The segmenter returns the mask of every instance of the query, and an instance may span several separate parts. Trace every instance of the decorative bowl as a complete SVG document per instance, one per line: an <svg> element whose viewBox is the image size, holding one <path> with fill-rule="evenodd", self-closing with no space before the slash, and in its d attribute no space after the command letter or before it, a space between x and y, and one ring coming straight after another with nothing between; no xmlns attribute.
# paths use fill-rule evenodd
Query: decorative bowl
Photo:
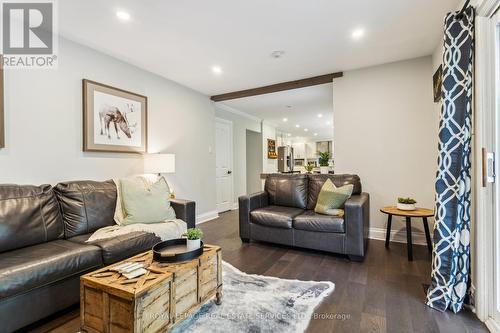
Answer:
<svg viewBox="0 0 500 333"><path fill-rule="evenodd" d="M410 211L414 210L416 209L415 204L409 204L397 203L397 207L399 210Z"/></svg>

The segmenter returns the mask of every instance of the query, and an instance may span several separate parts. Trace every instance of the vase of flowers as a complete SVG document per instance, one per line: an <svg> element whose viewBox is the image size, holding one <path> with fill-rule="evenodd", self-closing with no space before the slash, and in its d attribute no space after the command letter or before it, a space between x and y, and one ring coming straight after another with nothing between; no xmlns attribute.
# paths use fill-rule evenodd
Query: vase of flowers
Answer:
<svg viewBox="0 0 500 333"><path fill-rule="evenodd" d="M200 229L196 228L191 228L193 229L189 229L182 235L187 238L186 242L188 251L196 250L196 249L200 248L201 244L201 238L203 237L203 233Z"/></svg>
<svg viewBox="0 0 500 333"><path fill-rule="evenodd" d="M417 201L411 198L400 198L402 197L398 198L397 208L401 210L410 211L414 210L416 209L415 205L417 202Z"/></svg>

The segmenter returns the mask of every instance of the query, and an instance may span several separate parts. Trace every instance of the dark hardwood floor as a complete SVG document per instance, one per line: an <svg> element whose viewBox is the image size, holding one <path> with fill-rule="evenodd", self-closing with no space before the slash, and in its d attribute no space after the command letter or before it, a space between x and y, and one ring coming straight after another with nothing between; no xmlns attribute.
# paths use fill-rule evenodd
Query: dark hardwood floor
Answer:
<svg viewBox="0 0 500 333"><path fill-rule="evenodd" d="M245 272L290 279L313 280L327 280L335 283L335 290L317 309L307 331L311 333L332 332L455 332L488 332L485 326L469 311L464 311L457 315L450 312L442 313L431 309L424 304L425 294L423 285L429 283L431 257L425 246L414 246L414 261L408 263L405 244L391 243L390 249L385 249L383 241L370 240L367 257L363 263L350 262L346 257L261 243L241 244L238 233L238 215L236 210L221 215L219 219L202 224L201 228L205 233L204 242L221 246L223 250L223 259ZM52 332L71 333L79 331L79 316L78 309L74 308L32 329L31 332Z"/></svg>

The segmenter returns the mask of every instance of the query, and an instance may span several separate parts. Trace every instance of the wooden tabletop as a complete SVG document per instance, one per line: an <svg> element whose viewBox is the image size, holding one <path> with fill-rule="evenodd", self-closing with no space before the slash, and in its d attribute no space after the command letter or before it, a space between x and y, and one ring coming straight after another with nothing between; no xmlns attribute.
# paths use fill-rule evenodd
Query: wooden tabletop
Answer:
<svg viewBox="0 0 500 333"><path fill-rule="evenodd" d="M114 294L126 299L133 299L151 288L167 279L173 279L175 273L189 267L199 265L199 262L218 254L216 253L221 250L218 246L205 244L203 253L198 257L188 261L173 263L161 263L153 260L153 251L148 251L103 268L93 272L88 273L82 276L81 280L88 284L93 286L100 290L105 289L109 294ZM131 262L142 263L144 267L148 272L146 274L134 279L129 279L117 272L111 269L126 262Z"/></svg>
<svg viewBox="0 0 500 333"><path fill-rule="evenodd" d="M413 217L433 217L434 215L434 211L430 209L422 208L418 208L418 206L415 210L409 211L401 210L394 206L390 206L379 209L383 213L388 214L396 216Z"/></svg>

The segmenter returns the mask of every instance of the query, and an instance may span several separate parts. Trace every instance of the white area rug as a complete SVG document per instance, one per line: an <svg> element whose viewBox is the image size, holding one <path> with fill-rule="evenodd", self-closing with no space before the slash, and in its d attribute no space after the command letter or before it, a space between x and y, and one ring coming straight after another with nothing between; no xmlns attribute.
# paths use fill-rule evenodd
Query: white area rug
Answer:
<svg viewBox="0 0 500 333"><path fill-rule="evenodd" d="M222 305L218 306L211 302L205 305L196 313L177 327L172 333L204 333L211 332L237 333L241 332L258 333L283 333L304 332L308 325L315 307L320 304L323 299L334 290L334 284L330 282L322 282L289 280L243 273L224 261L223 266L223 300Z"/></svg>

